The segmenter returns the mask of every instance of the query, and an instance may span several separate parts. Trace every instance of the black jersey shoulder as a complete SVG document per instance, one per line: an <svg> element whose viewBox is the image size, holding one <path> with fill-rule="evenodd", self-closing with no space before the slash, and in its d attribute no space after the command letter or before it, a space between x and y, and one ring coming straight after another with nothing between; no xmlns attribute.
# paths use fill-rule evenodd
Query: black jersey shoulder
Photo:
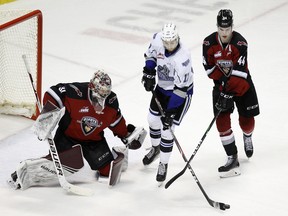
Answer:
<svg viewBox="0 0 288 216"><path fill-rule="evenodd" d="M106 98L105 102L105 106L111 107L112 108L118 111L119 107L119 104L117 96L115 92L111 91L110 95Z"/></svg>
<svg viewBox="0 0 288 216"><path fill-rule="evenodd" d="M233 46L242 47L242 46L247 47L248 45L248 44L245 38L239 33L235 31L233 31L233 36L230 43L231 44L235 45Z"/></svg>
<svg viewBox="0 0 288 216"><path fill-rule="evenodd" d="M88 82L76 82L72 83L69 83L65 84L66 93L69 98L77 99L81 99L85 100L89 97L87 97L88 93Z"/></svg>
<svg viewBox="0 0 288 216"><path fill-rule="evenodd" d="M206 37L203 42L203 45L210 46L218 43L217 40L217 32L213 32L213 33Z"/></svg>
<svg viewBox="0 0 288 216"><path fill-rule="evenodd" d="M50 87L50 89L62 99L62 98L67 97L77 99L87 99L88 86L88 82L82 83L74 82L76 83L59 83L56 85ZM54 97L53 95L50 96Z"/></svg>

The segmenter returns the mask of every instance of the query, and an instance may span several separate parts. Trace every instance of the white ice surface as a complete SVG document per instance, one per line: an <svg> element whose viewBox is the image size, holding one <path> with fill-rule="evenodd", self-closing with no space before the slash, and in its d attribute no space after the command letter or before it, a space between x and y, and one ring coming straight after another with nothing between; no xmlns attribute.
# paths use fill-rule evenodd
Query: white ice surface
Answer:
<svg viewBox="0 0 288 216"><path fill-rule="evenodd" d="M219 1L205 0L201 1L175 0L124 0L120 1L78 0L18 0L8 4L0 5L0 10L13 9L39 9L43 12L44 24L43 49L43 92L50 86L59 82L88 81L96 68L103 68L112 76L113 88L118 95L122 112L128 122L148 128L146 117L151 94L145 91L140 82L144 60L143 55L154 32L159 30L165 21L172 20L178 24L181 40L191 49L195 76L195 86L193 100L189 111L182 124L175 133L187 157L189 158L212 119L211 91L213 82L208 79L202 65L202 41L204 37L216 30L216 15L220 8L230 8L234 13L235 30L240 32L249 42L248 54L249 66L258 94L261 113L256 119L256 127L253 137L255 152L252 158L248 160L244 154L241 130L238 125L238 117L236 111L231 118L238 148L242 174L238 177L223 179L218 178L217 168L227 160L214 124L191 164L205 191L211 199L230 204L232 209L222 212L209 206L190 173L188 171L167 189L158 188L155 180L157 163L144 168L141 161L150 143L148 137L140 150L129 152L129 168L122 176L120 184L113 188L108 188L106 184L96 182L92 172L86 164L84 171L67 180L72 183L93 189L96 193L91 197L83 197L67 194L57 185L50 187L35 187L22 191L11 190L6 184L6 180L15 169L21 160L43 156L48 152L48 144L39 141L29 129L33 121L19 117L0 116L0 209L1 215L31 216L36 215L62 216L97 215L178 216L194 215L269 216L273 215L284 216L288 214L287 200L288 186L288 141L287 137L288 125L287 85L288 81L286 62L288 46L288 0L241 0ZM175 145L170 161L167 179L171 178L183 168L185 164ZM120 141L115 138L107 130L107 136L112 145L121 145Z"/></svg>

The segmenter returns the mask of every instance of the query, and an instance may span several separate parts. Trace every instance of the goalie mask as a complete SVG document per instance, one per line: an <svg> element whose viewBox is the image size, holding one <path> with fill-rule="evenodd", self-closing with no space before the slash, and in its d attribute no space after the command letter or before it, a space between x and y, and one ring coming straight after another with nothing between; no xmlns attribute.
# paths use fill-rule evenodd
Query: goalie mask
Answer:
<svg viewBox="0 0 288 216"><path fill-rule="evenodd" d="M88 89L89 95L89 99L96 113L101 113L102 111L105 107L105 102L106 98L110 95L112 86L111 80L107 73L106 73L101 70L99 70L95 72L92 78L89 83Z"/></svg>
<svg viewBox="0 0 288 216"><path fill-rule="evenodd" d="M179 42L179 38L177 29L175 24L171 23L168 23L164 25L162 29L162 34L161 38L164 46L167 51L172 52L177 46Z"/></svg>

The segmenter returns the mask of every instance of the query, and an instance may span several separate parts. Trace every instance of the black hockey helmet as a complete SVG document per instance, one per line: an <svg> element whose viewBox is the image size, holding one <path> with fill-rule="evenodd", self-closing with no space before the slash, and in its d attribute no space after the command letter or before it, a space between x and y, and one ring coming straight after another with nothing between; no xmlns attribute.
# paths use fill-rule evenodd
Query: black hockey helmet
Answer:
<svg viewBox="0 0 288 216"><path fill-rule="evenodd" d="M233 14L231 10L229 9L221 9L218 14L217 17L217 26L220 27L226 28L232 26L233 22Z"/></svg>

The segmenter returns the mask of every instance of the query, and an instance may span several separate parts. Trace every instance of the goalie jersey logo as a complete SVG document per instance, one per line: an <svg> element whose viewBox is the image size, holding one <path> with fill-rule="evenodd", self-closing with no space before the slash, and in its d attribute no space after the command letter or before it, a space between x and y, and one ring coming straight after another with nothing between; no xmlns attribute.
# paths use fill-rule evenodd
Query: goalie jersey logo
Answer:
<svg viewBox="0 0 288 216"><path fill-rule="evenodd" d="M81 124L81 127L84 134L87 135L91 134L97 127L101 127L102 123L101 121L99 124L98 120L92 117L83 117L79 123Z"/></svg>

